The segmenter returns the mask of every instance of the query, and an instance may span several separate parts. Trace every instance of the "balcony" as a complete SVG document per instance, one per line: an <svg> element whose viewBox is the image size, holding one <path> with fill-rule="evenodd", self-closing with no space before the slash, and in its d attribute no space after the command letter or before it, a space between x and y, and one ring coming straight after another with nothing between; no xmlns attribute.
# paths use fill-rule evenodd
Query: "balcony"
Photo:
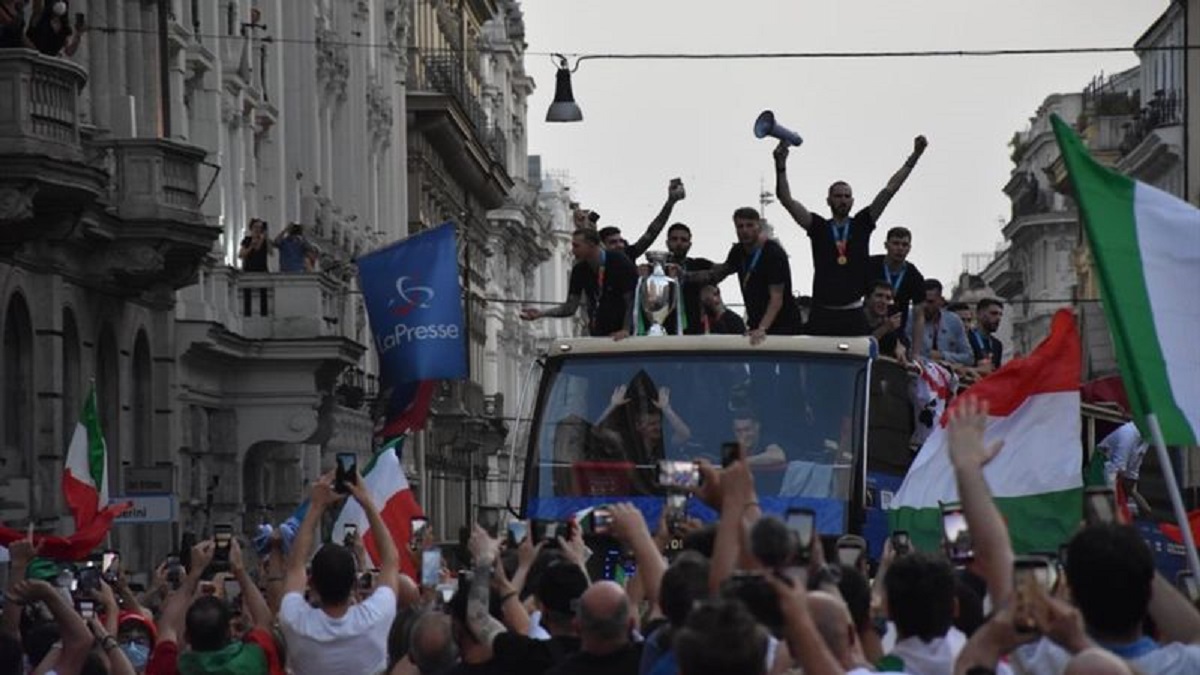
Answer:
<svg viewBox="0 0 1200 675"><path fill-rule="evenodd" d="M85 71L70 61L43 56L33 50L0 50L0 208L0 248L9 250L31 240L52 236L65 237L76 229L80 212L96 202L105 191L106 178L102 169L85 164L80 130L79 91L86 81Z"/></svg>
<svg viewBox="0 0 1200 675"><path fill-rule="evenodd" d="M1116 165L1117 169L1138 179L1152 183L1181 163L1183 155L1183 92L1176 90L1158 90L1134 120L1125 125L1125 134L1120 144L1121 158Z"/></svg>
<svg viewBox="0 0 1200 675"><path fill-rule="evenodd" d="M411 60L406 100L410 116L409 135L422 135L438 156L439 162L478 199L484 209L499 208L514 182L507 172L507 143L495 139L495 131L490 130L486 114L478 94L479 84L459 53L418 54ZM411 143L410 148L420 147Z"/></svg>
<svg viewBox="0 0 1200 675"><path fill-rule="evenodd" d="M334 280L323 274L286 274L242 272L237 279L235 290L236 309L240 318L240 335L252 339L273 339L280 340L342 337L341 315L341 291Z"/></svg>

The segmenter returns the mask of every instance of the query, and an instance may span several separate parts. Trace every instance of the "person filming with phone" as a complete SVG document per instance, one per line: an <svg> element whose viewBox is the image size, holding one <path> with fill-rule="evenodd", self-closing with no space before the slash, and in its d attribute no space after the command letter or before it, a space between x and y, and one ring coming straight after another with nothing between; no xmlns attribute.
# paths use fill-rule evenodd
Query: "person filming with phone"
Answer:
<svg viewBox="0 0 1200 675"><path fill-rule="evenodd" d="M356 467L349 472L339 471L340 479L335 487L334 471L322 476L312 487L309 509L298 531L287 564L284 593L279 612L279 624L288 646L289 662L295 675L335 673L378 673L388 665L388 635L398 610L397 596L400 584L400 561L398 549ZM327 542L311 558L311 578L306 569L324 512L344 498L337 491L343 489L358 502L366 515L379 557L379 572L373 592L361 603L353 604L352 595L358 575L354 553L341 544ZM310 586L317 593L318 607L310 607L304 598L304 590Z"/></svg>

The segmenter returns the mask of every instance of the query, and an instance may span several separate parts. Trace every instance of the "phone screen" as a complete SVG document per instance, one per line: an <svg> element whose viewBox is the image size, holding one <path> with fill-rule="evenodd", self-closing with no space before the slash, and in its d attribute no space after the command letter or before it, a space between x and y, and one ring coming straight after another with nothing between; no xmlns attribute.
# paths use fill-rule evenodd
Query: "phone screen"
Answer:
<svg viewBox="0 0 1200 675"><path fill-rule="evenodd" d="M911 549L910 537L908 531L895 531L892 535L892 548L895 554L902 555L909 553Z"/></svg>
<svg viewBox="0 0 1200 675"><path fill-rule="evenodd" d="M99 590L101 573L100 569L90 562L85 567L81 568L78 573L78 581L77 588L79 593L83 594L87 594L93 591Z"/></svg>
<svg viewBox="0 0 1200 675"><path fill-rule="evenodd" d="M526 537L528 533L528 526L526 522L518 520L514 520L509 522L507 526L509 537L512 544L519 545Z"/></svg>
<svg viewBox="0 0 1200 675"><path fill-rule="evenodd" d="M689 489L699 487L700 481L699 465L690 461L678 461L664 460L659 462L659 484L664 487L675 487Z"/></svg>
<svg viewBox="0 0 1200 675"><path fill-rule="evenodd" d="M227 562L229 558L230 543L232 538L232 529L231 525L219 524L214 526L214 541L215 547L213 560L219 562Z"/></svg>
<svg viewBox="0 0 1200 675"><path fill-rule="evenodd" d="M611 512L606 508L595 508L592 513L592 532L597 535L606 534L611 530L612 518Z"/></svg>
<svg viewBox="0 0 1200 675"><path fill-rule="evenodd" d="M421 585L430 588L435 587L438 583L441 568L442 556L440 549L435 548L427 549L422 552Z"/></svg>
<svg viewBox="0 0 1200 675"><path fill-rule="evenodd" d="M335 485L335 490L342 493L348 492L347 484L356 482L357 466L357 457L355 453L337 453L336 458Z"/></svg>
<svg viewBox="0 0 1200 675"><path fill-rule="evenodd" d="M80 600L78 604L78 612L83 619L87 620L95 617L94 602L91 600Z"/></svg>
<svg viewBox="0 0 1200 675"><path fill-rule="evenodd" d="M240 586L236 579L228 579L228 578L223 581L223 590L225 601L232 603L241 593Z"/></svg>
<svg viewBox="0 0 1200 675"><path fill-rule="evenodd" d="M964 562L973 559L972 543L964 513L960 505L943 506L942 520L943 520L944 539L949 557L955 562Z"/></svg>
<svg viewBox="0 0 1200 675"><path fill-rule="evenodd" d="M418 548L425 537L425 533L428 526L428 520L422 517L411 518L410 525L410 542L409 540L410 549L415 550Z"/></svg>
<svg viewBox="0 0 1200 675"><path fill-rule="evenodd" d="M1017 631L1025 633L1036 630L1036 622L1033 613L1035 587L1038 583L1036 567L1024 566L1021 561L1017 561L1014 567L1014 591L1013 624Z"/></svg>
<svg viewBox="0 0 1200 675"><path fill-rule="evenodd" d="M1181 592L1193 603L1200 600L1200 584L1191 572L1186 570L1180 572L1177 577L1177 585Z"/></svg>
<svg viewBox="0 0 1200 675"><path fill-rule="evenodd" d="M815 512L809 509L788 509L785 518L785 525L798 535L800 549L803 555L811 548L814 536Z"/></svg>
<svg viewBox="0 0 1200 675"><path fill-rule="evenodd" d="M857 546L840 545L837 550L838 560L839 564L852 567L857 567L863 553L863 549Z"/></svg>

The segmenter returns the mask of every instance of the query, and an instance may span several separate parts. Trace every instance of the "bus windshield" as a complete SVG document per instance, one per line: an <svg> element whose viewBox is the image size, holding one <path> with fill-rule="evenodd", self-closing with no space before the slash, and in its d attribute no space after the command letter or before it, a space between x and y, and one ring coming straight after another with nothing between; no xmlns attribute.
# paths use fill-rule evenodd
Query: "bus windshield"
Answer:
<svg viewBox="0 0 1200 675"><path fill-rule="evenodd" d="M715 352L674 352L662 354L580 355L551 359L544 374L526 470L525 511L529 518L562 520L592 505L630 500L643 509L652 525L668 491L660 484L659 462L663 460L695 461L704 458L718 466L735 448L750 464L764 511L782 513L792 506L815 509L819 528L823 533L845 532L846 504L852 489L852 478L861 453L867 359L797 352L747 353ZM693 498L688 511L703 520L715 515Z"/></svg>

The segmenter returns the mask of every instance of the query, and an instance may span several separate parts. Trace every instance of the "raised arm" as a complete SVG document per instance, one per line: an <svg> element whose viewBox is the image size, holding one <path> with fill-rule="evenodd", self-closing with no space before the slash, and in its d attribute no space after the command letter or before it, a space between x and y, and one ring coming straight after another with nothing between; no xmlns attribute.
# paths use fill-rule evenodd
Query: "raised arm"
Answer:
<svg viewBox="0 0 1200 675"><path fill-rule="evenodd" d="M786 172L786 164L790 146L782 140L773 152L775 164L776 182L776 197L797 224L807 231L810 227L812 222L811 213L799 202L792 196Z"/></svg>
<svg viewBox="0 0 1200 675"><path fill-rule="evenodd" d="M580 304L580 294L573 294L568 296L567 300L563 303L544 310L530 307L520 309L520 318L527 320L533 320L550 317L572 317L577 311Z"/></svg>
<svg viewBox="0 0 1200 675"><path fill-rule="evenodd" d="M240 545L236 539L231 542L230 551L230 568L241 589L242 600L247 611L255 626L269 631L273 623L273 614L257 585L250 576L244 565Z"/></svg>
<svg viewBox="0 0 1200 675"><path fill-rule="evenodd" d="M1004 606L1012 592L1013 553L1004 519L995 504L983 474L983 468L1001 450L1002 442L996 442L986 447L984 443L984 434L987 424L987 406L970 394L956 404L948 424L950 457L954 468L958 491L976 555L975 570L985 581L994 606Z"/></svg>
<svg viewBox="0 0 1200 675"><path fill-rule="evenodd" d="M671 441L673 445L683 445L691 439L692 432L686 423L670 405L670 388L663 386L658 389L658 398L653 404L662 412L672 431Z"/></svg>
<svg viewBox="0 0 1200 675"><path fill-rule="evenodd" d="M625 248L625 253L631 260L635 260L648 250L666 225L675 204L686 196L682 185L672 183L669 187L666 202L638 240Z"/></svg>
<svg viewBox="0 0 1200 675"><path fill-rule="evenodd" d="M59 631L62 648L57 654L55 670L60 673L79 673L95 639L83 620L57 590L46 582L37 580L21 580L12 585L8 592L9 600L15 603L25 604L37 601L42 602L50 612ZM103 646L108 651L116 647L114 640Z"/></svg>
<svg viewBox="0 0 1200 675"><path fill-rule="evenodd" d="M733 269L725 263L718 263L708 270L687 271L682 274L681 280L686 284L717 285L727 277L733 273Z"/></svg>
<svg viewBox="0 0 1200 675"><path fill-rule="evenodd" d="M474 567L468 597L467 618L468 626L479 642L490 649L495 641L496 636L506 631L504 625L489 614L490 585L493 569L498 553L498 542L492 538L479 526L475 525L467 546L473 558Z"/></svg>
<svg viewBox="0 0 1200 675"><path fill-rule="evenodd" d="M36 546L33 542L33 532L31 524L26 538L11 543L8 548L10 559L10 564L8 578L8 590L13 589L17 583L25 578L27 567L36 556L41 546L40 541ZM22 610L22 606L14 602L8 602L4 604L2 620L0 618L0 632L11 636L20 639L20 621Z"/></svg>
<svg viewBox="0 0 1200 675"><path fill-rule="evenodd" d="M198 542L192 549L190 558L191 568L178 589L170 590L163 604L158 624L158 641L169 641L178 643L184 632L184 621L187 609L191 603L200 579L212 559L216 547L212 540Z"/></svg>
<svg viewBox="0 0 1200 675"><path fill-rule="evenodd" d="M659 552L649 531L643 515L639 509L628 503L611 505L610 510L612 517L612 532L618 541L633 551L637 566L637 578L641 579L645 596L652 604L657 603L661 580L666 570L665 560Z"/></svg>
<svg viewBox="0 0 1200 675"><path fill-rule="evenodd" d="M891 199L904 183L927 147L927 141L924 136L917 136L914 140L914 147L913 151L902 166L890 179L886 185L878 194L868 208L873 221L878 220Z"/></svg>
<svg viewBox="0 0 1200 675"><path fill-rule="evenodd" d="M335 493L332 487L333 479L333 472L329 472L314 483L310 498L310 507L296 534L288 559L284 588L284 594L293 593L303 593L307 585L306 565L312 554L317 530L323 513L331 505L337 502L342 497Z"/></svg>
<svg viewBox="0 0 1200 675"><path fill-rule="evenodd" d="M350 492L362 508L367 518L379 558L380 573L376 583L391 588L393 592L398 594L400 581L400 561L399 552L390 531L383 521L376 505L361 476L356 474L357 480L349 485Z"/></svg>

